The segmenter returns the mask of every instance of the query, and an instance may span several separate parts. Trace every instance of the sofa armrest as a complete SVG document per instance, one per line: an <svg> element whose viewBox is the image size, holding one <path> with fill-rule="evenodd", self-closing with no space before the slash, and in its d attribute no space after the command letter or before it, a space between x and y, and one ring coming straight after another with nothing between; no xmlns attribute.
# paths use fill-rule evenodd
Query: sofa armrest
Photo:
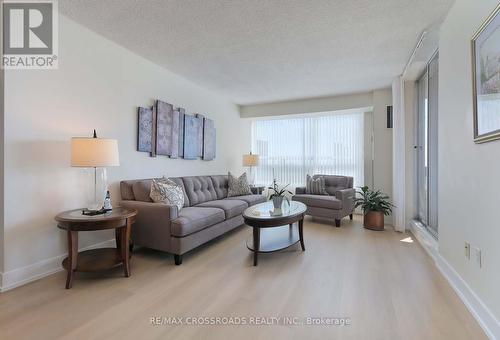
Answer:
<svg viewBox="0 0 500 340"><path fill-rule="evenodd" d="M350 213L354 210L354 200L356 193L355 189L353 188L347 188L349 189L345 189L339 190L335 192L335 196L338 200L342 201L342 206L344 211L346 211Z"/></svg>
<svg viewBox="0 0 500 340"><path fill-rule="evenodd" d="M129 200L123 200L120 205L126 208L136 209L138 212L137 219L142 216L143 218L148 217L155 218L153 219L161 218L163 222L168 220L172 220L178 217L178 210L177 206L169 205L161 203L145 202L141 201Z"/></svg>
<svg viewBox="0 0 500 340"><path fill-rule="evenodd" d="M122 207L136 209L138 212L135 223L132 228L132 240L134 244L160 250L169 251L170 249L171 227L171 221L178 217L178 210L177 206L168 205L160 203L147 202L130 200L124 200L120 202Z"/></svg>
<svg viewBox="0 0 500 340"><path fill-rule="evenodd" d="M305 194L306 192L306 187L296 187L295 192L295 194Z"/></svg>

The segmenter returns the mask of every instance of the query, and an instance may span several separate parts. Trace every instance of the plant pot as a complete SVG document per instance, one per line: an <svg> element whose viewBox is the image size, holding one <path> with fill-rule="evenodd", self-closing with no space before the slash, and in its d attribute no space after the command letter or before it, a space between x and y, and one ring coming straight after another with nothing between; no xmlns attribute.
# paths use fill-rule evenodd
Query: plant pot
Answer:
<svg viewBox="0 0 500 340"><path fill-rule="evenodd" d="M364 227L367 229L378 231L383 231L384 229L384 215L382 212L376 211L370 211L364 215Z"/></svg>
<svg viewBox="0 0 500 340"><path fill-rule="evenodd" d="M277 209L281 209L284 197L282 196L274 196L272 199L274 208Z"/></svg>

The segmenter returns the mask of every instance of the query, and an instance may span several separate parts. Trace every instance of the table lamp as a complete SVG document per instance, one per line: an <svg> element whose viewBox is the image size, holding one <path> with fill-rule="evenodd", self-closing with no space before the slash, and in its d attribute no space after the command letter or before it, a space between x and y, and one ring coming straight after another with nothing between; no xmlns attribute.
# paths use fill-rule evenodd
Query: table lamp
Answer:
<svg viewBox="0 0 500 340"><path fill-rule="evenodd" d="M243 157L243 166L249 168L249 182L252 186L254 183L254 175L252 171L252 167L258 166L259 162L259 155L254 154L253 155L251 151L249 154L244 154Z"/></svg>
<svg viewBox="0 0 500 340"><path fill-rule="evenodd" d="M111 139L98 138L95 129L92 137L73 137L71 140L71 166L76 167L89 168L93 178L89 182L89 187L87 201L87 211L94 212L102 211L103 203L107 188L107 180L106 167L113 166L119 166L119 156L117 140Z"/></svg>

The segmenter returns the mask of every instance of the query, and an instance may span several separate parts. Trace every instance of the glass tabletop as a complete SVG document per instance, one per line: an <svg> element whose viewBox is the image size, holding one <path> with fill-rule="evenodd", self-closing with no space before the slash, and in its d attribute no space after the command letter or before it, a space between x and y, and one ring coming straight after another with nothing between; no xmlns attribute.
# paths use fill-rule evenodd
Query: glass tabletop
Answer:
<svg viewBox="0 0 500 340"><path fill-rule="evenodd" d="M275 209L271 200L267 202L258 204L250 207L245 210L243 214L244 218L259 219L271 219L276 218L287 217L304 213L307 208L303 203L295 201L290 201L290 203L284 201L280 209Z"/></svg>

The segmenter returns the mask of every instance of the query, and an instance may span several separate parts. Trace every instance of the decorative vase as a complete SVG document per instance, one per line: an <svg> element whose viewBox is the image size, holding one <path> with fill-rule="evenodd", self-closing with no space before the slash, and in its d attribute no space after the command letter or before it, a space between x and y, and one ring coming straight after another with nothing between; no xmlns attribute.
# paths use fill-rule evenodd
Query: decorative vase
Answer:
<svg viewBox="0 0 500 340"><path fill-rule="evenodd" d="M281 209L284 197L282 196L275 196L272 198L274 209Z"/></svg>
<svg viewBox="0 0 500 340"><path fill-rule="evenodd" d="M378 231L383 231L384 229L384 214L383 212L375 211L370 211L364 215L364 221L363 226L367 229Z"/></svg>

